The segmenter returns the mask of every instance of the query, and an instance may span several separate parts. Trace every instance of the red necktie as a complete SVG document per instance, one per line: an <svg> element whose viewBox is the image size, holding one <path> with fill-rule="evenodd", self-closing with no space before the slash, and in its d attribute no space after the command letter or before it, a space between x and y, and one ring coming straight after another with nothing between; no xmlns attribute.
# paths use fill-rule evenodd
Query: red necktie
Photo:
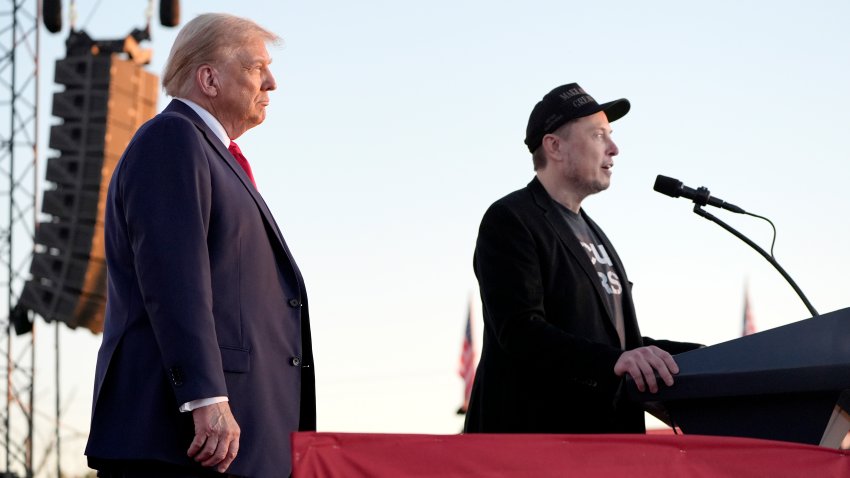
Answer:
<svg viewBox="0 0 850 478"><path fill-rule="evenodd" d="M256 183L253 176L251 168L247 160L241 151L238 145L232 140L228 149L234 157L239 164L244 170L255 187L256 189Z"/></svg>

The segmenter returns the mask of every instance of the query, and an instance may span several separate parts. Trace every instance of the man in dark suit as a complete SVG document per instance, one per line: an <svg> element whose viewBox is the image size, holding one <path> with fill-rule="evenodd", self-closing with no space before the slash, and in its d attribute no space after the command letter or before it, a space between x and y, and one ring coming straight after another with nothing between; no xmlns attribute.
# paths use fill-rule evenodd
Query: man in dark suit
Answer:
<svg viewBox="0 0 850 478"><path fill-rule="evenodd" d="M525 143L532 153L536 176L526 187L495 202L483 216L473 260L480 288L485 326L483 348L465 424L465 432L562 433L632 433L645 432L642 407L625 399L622 386L624 374L631 375L640 390L657 391L656 373L669 387L678 369L671 355L699 347L695 344L653 340L640 335L631 294L631 285L621 261L607 237L580 206L585 197L607 189L618 149L612 140L610 123L628 113L631 104L625 98L600 105L576 83L556 87L537 104L530 115Z"/></svg>
<svg viewBox="0 0 850 478"><path fill-rule="evenodd" d="M232 141L264 120L270 92L276 88L266 44L279 38L250 20L222 14L206 14L187 22L176 38L163 75L164 90L175 99L164 111L139 129L116 168L108 191L105 226L108 278L108 301L103 342L98 355L90 435L86 451L90 464L103 477L192 477L207 476L286 477L291 467L289 435L296 430L315 430L315 380L305 284L277 225L253 182L250 166Z"/></svg>

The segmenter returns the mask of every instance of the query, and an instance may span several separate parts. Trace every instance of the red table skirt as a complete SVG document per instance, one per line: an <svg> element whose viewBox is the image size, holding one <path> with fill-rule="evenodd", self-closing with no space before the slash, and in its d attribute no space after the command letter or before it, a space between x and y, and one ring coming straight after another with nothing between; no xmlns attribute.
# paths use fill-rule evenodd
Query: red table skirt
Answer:
<svg viewBox="0 0 850 478"><path fill-rule="evenodd" d="M690 435L520 435L499 434L437 435L375 434L299 432L292 436L293 478L388 478L411 477L421 478L518 477L536 478L589 477L742 477L759 476L782 477L850 477L850 452L807 445L755 439Z"/></svg>

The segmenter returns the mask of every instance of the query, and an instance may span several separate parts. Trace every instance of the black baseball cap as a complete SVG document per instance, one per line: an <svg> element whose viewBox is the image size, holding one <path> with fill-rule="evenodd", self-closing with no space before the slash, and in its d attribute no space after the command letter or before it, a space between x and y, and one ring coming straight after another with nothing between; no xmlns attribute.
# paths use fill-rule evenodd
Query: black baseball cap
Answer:
<svg viewBox="0 0 850 478"><path fill-rule="evenodd" d="M544 136L553 132L566 123L571 120L591 115L604 110L610 123L626 115L630 109L630 102L624 98L599 105L595 99L576 83L570 83L555 88L545 95L534 107L528 121L525 143L532 153L541 145Z"/></svg>

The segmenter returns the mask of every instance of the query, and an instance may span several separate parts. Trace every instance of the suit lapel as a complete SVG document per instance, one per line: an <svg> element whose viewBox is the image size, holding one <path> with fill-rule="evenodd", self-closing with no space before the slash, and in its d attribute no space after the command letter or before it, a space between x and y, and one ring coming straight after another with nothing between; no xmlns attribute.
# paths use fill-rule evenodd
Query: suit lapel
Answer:
<svg viewBox="0 0 850 478"><path fill-rule="evenodd" d="M303 291L303 279L291 253L288 248L282 234L271 213L262 197L254 186L244 169L240 166L218 137L206 124L189 106L178 100L173 100L162 113L175 113L184 116L195 124L204 136L208 144L218 155L238 178L255 202L269 230L276 237L277 242L294 271L299 283L299 288Z"/></svg>
<svg viewBox="0 0 850 478"><path fill-rule="evenodd" d="M607 299L607 294L603 288L596 270L586 252L556 207L551 198L537 178L535 177L528 186L536 203L543 211L543 216L558 236L561 242L581 267L588 279L593 285L599 300L607 314L606 326L613 336L618 337L614 323L614 316ZM607 250L609 246L600 233L600 237L604 242ZM597 226L593 223L594 232L600 232Z"/></svg>

